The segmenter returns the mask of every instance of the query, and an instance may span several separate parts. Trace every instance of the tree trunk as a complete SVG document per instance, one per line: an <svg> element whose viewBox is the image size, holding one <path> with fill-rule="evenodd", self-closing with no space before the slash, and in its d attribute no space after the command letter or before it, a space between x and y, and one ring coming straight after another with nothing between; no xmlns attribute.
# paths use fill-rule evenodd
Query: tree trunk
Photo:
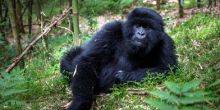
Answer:
<svg viewBox="0 0 220 110"><path fill-rule="evenodd" d="M160 9L160 0L156 0L157 11L158 10Z"/></svg>
<svg viewBox="0 0 220 110"><path fill-rule="evenodd" d="M210 9L212 2L212 0L208 0L208 6Z"/></svg>
<svg viewBox="0 0 220 110"><path fill-rule="evenodd" d="M3 37L5 39L4 35L5 36L4 28L5 29L3 24L5 21L4 22L3 11L3 2L5 1L1 0L0 1L0 24L1 22L0 27L0 37Z"/></svg>
<svg viewBox="0 0 220 110"><path fill-rule="evenodd" d="M3 8L2 4L3 6L3 2L4 1L0 0L0 21L4 20L3 19L3 13L2 6Z"/></svg>
<svg viewBox="0 0 220 110"><path fill-rule="evenodd" d="M5 33L9 30L6 30L9 28L8 23L9 25L8 20L9 22L8 15L8 10L6 2L4 0L0 0L0 20L1 24L0 27L0 32L2 36L3 36L5 41L6 41Z"/></svg>
<svg viewBox="0 0 220 110"><path fill-rule="evenodd" d="M77 41L76 45L80 45L79 29L79 21L78 8L78 0L73 0L73 16L74 30L74 37L76 37Z"/></svg>
<svg viewBox="0 0 220 110"><path fill-rule="evenodd" d="M69 19L70 23L69 21L70 25L70 29L73 33L74 32L73 19L72 20L73 14L73 12L71 8L69 15ZM69 8L73 7L72 6L72 0L68 0L69 2Z"/></svg>
<svg viewBox="0 0 220 110"><path fill-rule="evenodd" d="M59 0L60 12L61 14L62 12L62 8L63 10L62 5L63 7L63 2L62 1L64 0Z"/></svg>
<svg viewBox="0 0 220 110"><path fill-rule="evenodd" d="M197 7L200 8L201 6L201 0L197 0Z"/></svg>
<svg viewBox="0 0 220 110"><path fill-rule="evenodd" d="M43 45L46 49L47 51L48 47L48 38L47 37L43 35L42 37L42 41ZM43 30L44 28L44 17L41 13L41 24L40 22L41 26L41 32L45 31Z"/></svg>
<svg viewBox="0 0 220 110"><path fill-rule="evenodd" d="M31 38L32 30L32 8L33 0L29 0L28 5L28 31L29 29L28 34L29 38Z"/></svg>
<svg viewBox="0 0 220 110"><path fill-rule="evenodd" d="M214 0L214 6L217 6L217 0Z"/></svg>
<svg viewBox="0 0 220 110"><path fill-rule="evenodd" d="M20 36L18 32L18 26L17 28L18 25L16 23L16 16L13 9L13 5L12 0L6 0L8 6L9 14L10 21L13 35L14 39L15 47L16 51L16 55L20 55L22 51L22 47L20 41ZM24 62L23 62L19 64L21 65L19 66L23 67L24 66Z"/></svg>
<svg viewBox="0 0 220 110"><path fill-rule="evenodd" d="M3 6L2 6L3 5L3 1L2 0L0 0L0 23L2 23L3 22L3 11L2 8ZM0 37L4 35L2 35L4 32L3 32L3 28L2 25L0 25ZM1 34L2 33L2 34Z"/></svg>
<svg viewBox="0 0 220 110"><path fill-rule="evenodd" d="M16 17L16 21L18 25L19 32L24 33L25 33L24 27L23 24L22 16L21 9L21 5L20 0L15 0L15 7Z"/></svg>
<svg viewBox="0 0 220 110"><path fill-rule="evenodd" d="M179 8L179 16L181 19L184 15L183 4L183 0L178 0Z"/></svg>
<svg viewBox="0 0 220 110"><path fill-rule="evenodd" d="M41 12L42 8L41 10L40 0L35 0L35 4L36 4L35 6L36 8L35 7L36 11L37 20L40 20L41 18Z"/></svg>

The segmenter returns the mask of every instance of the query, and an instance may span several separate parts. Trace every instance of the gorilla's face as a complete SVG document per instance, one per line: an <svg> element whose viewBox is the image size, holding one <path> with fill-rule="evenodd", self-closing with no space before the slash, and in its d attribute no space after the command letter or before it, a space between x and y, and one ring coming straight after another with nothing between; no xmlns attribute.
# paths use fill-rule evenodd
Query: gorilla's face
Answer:
<svg viewBox="0 0 220 110"><path fill-rule="evenodd" d="M133 34L131 38L130 39L132 44L140 47L145 47L147 43L148 40L147 40L149 36L148 34L151 33L152 29L151 28L147 26L144 26L137 24L132 27L133 33L131 34Z"/></svg>
<svg viewBox="0 0 220 110"><path fill-rule="evenodd" d="M123 32L125 39L127 39L128 45L135 49L145 48L147 50L145 51L150 51L160 40L161 33L164 33L163 27L163 23L162 19L160 15L154 11L146 8L137 8L129 14L126 21L125 22Z"/></svg>

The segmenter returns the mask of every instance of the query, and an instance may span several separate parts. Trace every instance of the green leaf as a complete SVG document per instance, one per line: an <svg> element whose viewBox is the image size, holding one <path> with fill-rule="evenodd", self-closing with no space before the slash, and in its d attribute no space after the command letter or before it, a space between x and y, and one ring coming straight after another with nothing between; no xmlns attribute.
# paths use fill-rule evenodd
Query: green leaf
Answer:
<svg viewBox="0 0 220 110"><path fill-rule="evenodd" d="M179 104L179 100L177 96L176 98L176 96L169 93L170 92L158 91L153 91L151 92L150 93L150 94L155 96L159 98L167 101L173 103Z"/></svg>
<svg viewBox="0 0 220 110"><path fill-rule="evenodd" d="M165 84L168 89L172 92L176 94L181 94L181 90L179 86L180 85L176 85L178 84L172 82L166 81Z"/></svg>
<svg viewBox="0 0 220 110"><path fill-rule="evenodd" d="M27 89L23 90L11 89L6 91L0 94L3 96L7 96L15 94L20 93L27 91Z"/></svg>
<svg viewBox="0 0 220 110"><path fill-rule="evenodd" d="M25 101L10 99L12 100L8 100L3 103L9 105L14 105L12 106L16 105L19 106L17 105L21 106L26 105L26 102Z"/></svg>
<svg viewBox="0 0 220 110"><path fill-rule="evenodd" d="M208 86L208 88L215 86L220 85L220 79L216 80L215 82Z"/></svg>
<svg viewBox="0 0 220 110"><path fill-rule="evenodd" d="M178 110L201 110L195 107L183 107Z"/></svg>
<svg viewBox="0 0 220 110"><path fill-rule="evenodd" d="M181 89L182 92L186 92L192 89L197 87L200 83L202 81L198 80L194 80L184 83Z"/></svg>
<svg viewBox="0 0 220 110"><path fill-rule="evenodd" d="M191 97L195 97L204 96L210 94L210 92L200 91L197 91L193 92L189 92L183 93L184 96Z"/></svg>
<svg viewBox="0 0 220 110"><path fill-rule="evenodd" d="M0 88L6 85L6 84L3 79L0 78Z"/></svg>
<svg viewBox="0 0 220 110"><path fill-rule="evenodd" d="M133 4L133 0L121 0L120 2L120 6L122 7L129 6L132 2Z"/></svg>
<svg viewBox="0 0 220 110"><path fill-rule="evenodd" d="M150 105L159 109L160 110L177 110L177 107L173 105L168 104L164 102L152 99L145 99L144 102Z"/></svg>
<svg viewBox="0 0 220 110"><path fill-rule="evenodd" d="M203 102L210 100L214 100L216 98L208 97L192 97L194 98L190 97L185 97L180 99L180 103L187 105L185 104L191 104Z"/></svg>

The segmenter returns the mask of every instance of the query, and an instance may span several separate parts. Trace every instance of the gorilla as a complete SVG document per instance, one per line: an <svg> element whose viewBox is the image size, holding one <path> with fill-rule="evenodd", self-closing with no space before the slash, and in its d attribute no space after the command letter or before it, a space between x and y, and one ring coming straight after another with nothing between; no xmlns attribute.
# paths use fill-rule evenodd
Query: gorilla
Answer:
<svg viewBox="0 0 220 110"><path fill-rule="evenodd" d="M95 97L95 95L101 92L106 92L115 84L119 84L131 81L143 81L143 78L150 77L149 73L157 73L166 76L169 71L174 71L177 64L174 45L173 41L165 32L163 27L164 25L162 18L158 13L153 10L146 8L137 8L128 14L126 21L114 21L106 24L94 35L90 41L81 46L73 48L69 51L63 56L61 61L60 70L62 74L68 76L70 79L70 84L73 96L73 98L68 110L89 110Z"/></svg>

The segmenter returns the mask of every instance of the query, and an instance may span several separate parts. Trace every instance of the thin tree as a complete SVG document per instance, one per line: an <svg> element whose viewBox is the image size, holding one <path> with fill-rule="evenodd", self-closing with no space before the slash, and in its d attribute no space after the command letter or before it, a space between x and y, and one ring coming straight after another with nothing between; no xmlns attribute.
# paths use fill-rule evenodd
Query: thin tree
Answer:
<svg viewBox="0 0 220 110"><path fill-rule="evenodd" d="M8 7L8 9L9 13L8 13L9 15L11 26L14 39L15 47L16 51L16 55L20 55L22 51L22 48L20 40L20 36L18 32L18 27L17 27L18 25L16 23L16 16L13 8L13 4L12 0L6 0ZM20 66L23 67L24 65L24 63L23 60L21 64L20 62Z"/></svg>
<svg viewBox="0 0 220 110"><path fill-rule="evenodd" d="M3 18L3 9L2 8L3 2L4 1L0 0L0 22Z"/></svg>
<svg viewBox="0 0 220 110"><path fill-rule="evenodd" d="M0 21L2 24L3 20L3 0L0 0ZM4 32L3 28L4 28L1 24L0 27L0 37L5 35L1 35L3 34L4 34Z"/></svg>
<svg viewBox="0 0 220 110"><path fill-rule="evenodd" d="M71 8L69 15L69 17L70 23L69 21L70 25L70 29L73 33L74 31L74 29L72 16L73 12ZM69 2L69 8L73 7L72 6L72 0L68 0Z"/></svg>
<svg viewBox="0 0 220 110"><path fill-rule="evenodd" d="M34 0L35 9L37 18L37 20L40 20L41 18L41 14L42 8L41 10L40 0Z"/></svg>
<svg viewBox="0 0 220 110"><path fill-rule="evenodd" d="M80 45L79 29L79 20L78 7L78 0L73 0L73 16L74 30L74 37L76 37L77 41L77 43L75 44Z"/></svg>
<svg viewBox="0 0 220 110"><path fill-rule="evenodd" d="M180 18L184 16L184 12L183 8L184 0L178 0L179 12L179 16Z"/></svg>
<svg viewBox="0 0 220 110"><path fill-rule="evenodd" d="M157 11L158 10L160 9L160 1L162 0L156 0Z"/></svg>
<svg viewBox="0 0 220 110"><path fill-rule="evenodd" d="M16 14L15 12L16 16L16 21L19 26L18 25L19 32L24 33L25 33L24 27L23 24L22 14L21 9L22 9L20 0L15 0L15 9L14 7Z"/></svg>
<svg viewBox="0 0 220 110"><path fill-rule="evenodd" d="M33 0L29 0L28 3L28 28L29 32L28 30L28 36L31 37L32 31L32 10Z"/></svg>
<svg viewBox="0 0 220 110"><path fill-rule="evenodd" d="M197 7L200 8L201 6L201 0L197 0Z"/></svg>
<svg viewBox="0 0 220 110"><path fill-rule="evenodd" d="M8 17L8 10L6 2L4 0L0 0L0 21L1 23L0 28L0 32L2 36L5 36L6 31L7 33L7 31L8 26L9 28L8 23L9 25L8 20L9 22ZM6 42L6 37L4 37L4 38Z"/></svg>

